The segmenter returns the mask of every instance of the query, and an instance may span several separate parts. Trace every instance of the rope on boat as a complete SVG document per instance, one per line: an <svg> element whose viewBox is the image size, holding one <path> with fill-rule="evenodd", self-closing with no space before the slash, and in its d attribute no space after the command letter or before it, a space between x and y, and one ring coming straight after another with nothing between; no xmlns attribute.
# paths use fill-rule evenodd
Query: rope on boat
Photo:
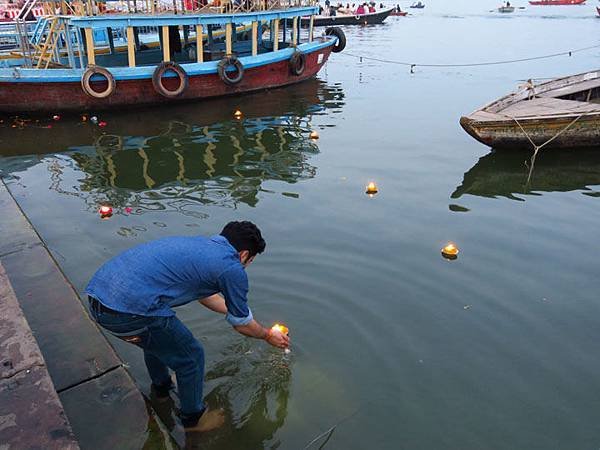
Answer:
<svg viewBox="0 0 600 450"><path fill-rule="evenodd" d="M410 67L411 73L413 73L415 67L435 67L439 68L460 67L471 67L497 65L507 64L545 59L563 56L572 56L572 54L598 48L600 48L600 44L546 55L508 60L481 62L468 63L446 64L418 63L414 63L402 61L398 61L380 58L371 57L344 52L343 55L359 58L362 62L363 59L386 63L406 66Z"/></svg>
<svg viewBox="0 0 600 450"><path fill-rule="evenodd" d="M533 147L534 151L530 161L531 161L531 166L530 164L526 185L529 185L533 171L535 163L536 158L539 150L554 140L569 129L573 125L582 117L583 117L591 113L583 113L578 116L574 119L565 127L560 130L553 136L549 139L539 145L535 144L529 134L525 130L519 121L514 117L504 114L499 114L510 119L514 120L526 137Z"/></svg>

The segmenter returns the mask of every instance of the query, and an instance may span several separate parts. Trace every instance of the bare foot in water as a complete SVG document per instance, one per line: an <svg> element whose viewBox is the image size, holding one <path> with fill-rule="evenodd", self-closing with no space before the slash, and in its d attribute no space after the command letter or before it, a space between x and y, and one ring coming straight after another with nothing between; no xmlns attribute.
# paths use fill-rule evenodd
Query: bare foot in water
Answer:
<svg viewBox="0 0 600 450"><path fill-rule="evenodd" d="M211 410L207 409L200 418L197 424L192 427L188 427L184 428L185 432L205 432L213 430L220 427L224 424L225 419L223 410L219 409L215 410Z"/></svg>

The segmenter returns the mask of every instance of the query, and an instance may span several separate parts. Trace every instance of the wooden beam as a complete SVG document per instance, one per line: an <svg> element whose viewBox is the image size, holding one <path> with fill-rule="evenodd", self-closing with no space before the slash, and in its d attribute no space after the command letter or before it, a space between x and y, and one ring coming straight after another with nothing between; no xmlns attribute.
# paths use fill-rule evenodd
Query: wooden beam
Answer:
<svg viewBox="0 0 600 450"><path fill-rule="evenodd" d="M169 27L167 26L162 26L162 37L163 57L163 61L166 62L170 61L170 53L169 32Z"/></svg>
<svg viewBox="0 0 600 450"><path fill-rule="evenodd" d="M273 51L277 51L278 49L279 25L279 19L274 19L273 22L273 35L272 33L273 41Z"/></svg>
<svg viewBox="0 0 600 450"><path fill-rule="evenodd" d="M298 42L298 17L294 17L293 19L292 28L292 46L297 46Z"/></svg>
<svg viewBox="0 0 600 450"><path fill-rule="evenodd" d="M201 25L196 25L196 32L197 54L197 62L202 64L203 60L203 26Z"/></svg>
<svg viewBox="0 0 600 450"><path fill-rule="evenodd" d="M259 22L256 21L252 22L252 56L257 56L258 52L258 23Z"/></svg>
<svg viewBox="0 0 600 450"><path fill-rule="evenodd" d="M228 56L232 54L232 24L227 22L226 27L226 55Z"/></svg>
<svg viewBox="0 0 600 450"><path fill-rule="evenodd" d="M309 42L313 42L314 21L314 15L311 15L310 19L309 30Z"/></svg>
<svg viewBox="0 0 600 450"><path fill-rule="evenodd" d="M86 47L87 51L88 66L91 65L95 65L95 53L93 37L93 30L90 28L85 28Z"/></svg>
<svg viewBox="0 0 600 450"><path fill-rule="evenodd" d="M128 57L128 61L129 67L136 67L135 54L135 43L134 30L131 26L127 28L127 41Z"/></svg>

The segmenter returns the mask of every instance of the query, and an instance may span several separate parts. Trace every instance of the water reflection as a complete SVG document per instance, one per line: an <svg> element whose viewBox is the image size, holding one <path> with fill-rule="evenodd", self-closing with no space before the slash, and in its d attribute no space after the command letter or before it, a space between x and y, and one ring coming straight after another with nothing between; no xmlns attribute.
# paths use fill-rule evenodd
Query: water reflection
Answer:
<svg viewBox="0 0 600 450"><path fill-rule="evenodd" d="M517 194L534 195L543 192L565 192L577 190L583 190L584 195L598 196L599 192L592 191L589 187L595 185L600 186L600 148L596 149L576 149L561 151L542 151L538 154L533 167L530 159L531 155L521 152L499 151L493 151L480 159L464 176L463 183L452 193L451 198L458 198L465 194L487 197L505 197L516 200L525 200ZM531 168L531 176L528 180Z"/></svg>
<svg viewBox="0 0 600 450"><path fill-rule="evenodd" d="M158 111L143 110L136 114L114 114L101 117L109 124L104 130L78 119L63 120L46 129L44 123L33 122L21 129L7 128L1 132L19 134L18 140L3 151L5 156L12 156L3 163L5 176L45 162L50 173L51 189L66 195L73 195L83 198L92 212L100 202L107 202L117 209L128 206L133 214L140 214L147 210L174 210L184 214L203 217L203 213L197 211L198 206L210 204L234 208L239 202L255 207L263 181L275 180L293 183L314 177L317 169L310 164L310 157L319 151L317 142L309 139L312 116L338 110L343 104L344 95L340 86L329 86L317 80L310 80L297 86L238 98L224 99ZM85 172L75 186L68 172ZM47 133L46 145L39 149L40 133ZM243 118L237 121L232 112L239 108L243 111ZM30 154L56 153L50 156L32 158ZM286 192L290 197L298 194Z"/></svg>
<svg viewBox="0 0 600 450"><path fill-rule="evenodd" d="M223 409L226 418L225 423L220 429L205 434L191 433L184 434L176 418L178 407L177 397L159 401L150 395L154 409L169 432L180 447L188 449L253 449L278 448L280 444L275 437L276 432L282 427L286 419L291 382L290 360L280 351L271 349L251 351L249 344L245 342L235 348L229 348L205 375L205 383L208 393L205 400L210 409Z"/></svg>

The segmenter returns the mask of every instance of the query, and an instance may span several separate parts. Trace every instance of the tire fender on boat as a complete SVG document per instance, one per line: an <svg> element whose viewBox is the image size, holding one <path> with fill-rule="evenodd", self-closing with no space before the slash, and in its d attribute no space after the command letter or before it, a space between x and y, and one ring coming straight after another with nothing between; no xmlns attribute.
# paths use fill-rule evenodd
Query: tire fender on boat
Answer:
<svg viewBox="0 0 600 450"><path fill-rule="evenodd" d="M114 78L110 71L103 67L92 65L90 65L85 71L82 76L81 81L82 88L85 93L90 96L99 99L103 99L109 97L114 92L116 85L115 79ZM91 78L95 75L101 75L107 80L107 86L105 90L101 92L96 91L90 86Z"/></svg>
<svg viewBox="0 0 600 450"><path fill-rule="evenodd" d="M306 65L306 55L299 51L295 51L291 57L289 61L289 65L291 73L296 76L300 76L304 72Z"/></svg>
<svg viewBox="0 0 600 450"><path fill-rule="evenodd" d="M344 32L340 28L336 27L330 27L325 30L325 35L332 35L338 38L338 42L336 44L333 48L332 51L336 53L343 51L346 45L346 38Z"/></svg>
<svg viewBox="0 0 600 450"><path fill-rule="evenodd" d="M232 86L239 83L242 79L244 74L244 69L242 64L237 57L232 55L233 56L228 56L220 60L217 66L217 71L219 76L224 83ZM232 78L226 69L231 66L234 66L238 74L233 77Z"/></svg>
<svg viewBox="0 0 600 450"><path fill-rule="evenodd" d="M156 92L165 97L170 98L176 98L183 94L188 89L189 79L187 73L180 65L175 62L169 61L164 61L156 67L153 73L152 80L153 86ZM173 71L179 79L179 87L175 90L168 90L162 83L162 76L168 71Z"/></svg>

